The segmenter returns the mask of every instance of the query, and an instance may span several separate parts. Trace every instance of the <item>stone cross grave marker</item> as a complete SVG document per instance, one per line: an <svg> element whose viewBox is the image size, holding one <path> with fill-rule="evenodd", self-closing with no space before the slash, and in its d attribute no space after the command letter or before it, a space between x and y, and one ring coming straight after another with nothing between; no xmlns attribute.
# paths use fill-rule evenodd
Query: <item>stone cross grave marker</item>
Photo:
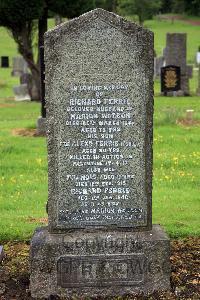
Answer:
<svg viewBox="0 0 200 300"><path fill-rule="evenodd" d="M31 288L32 296L37 298L55 295L63 297L77 296L118 295L139 292L149 293L156 289L165 289L169 287L169 239L159 226L152 226L151 216L152 172L153 86L153 33L112 13L97 9L59 26L45 34L46 105L47 109L48 171L49 182L48 199L48 211L49 221L48 228L38 229L33 237L31 245Z"/></svg>

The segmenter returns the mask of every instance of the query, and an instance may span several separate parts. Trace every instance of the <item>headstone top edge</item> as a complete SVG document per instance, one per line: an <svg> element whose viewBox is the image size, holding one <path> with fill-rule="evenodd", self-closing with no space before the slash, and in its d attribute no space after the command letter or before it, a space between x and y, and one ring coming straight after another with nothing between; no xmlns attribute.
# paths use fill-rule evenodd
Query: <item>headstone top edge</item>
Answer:
<svg viewBox="0 0 200 300"><path fill-rule="evenodd" d="M95 9L90 11L83 14L78 17L74 18L59 25L58 25L52 29L49 30L44 34L46 39L51 38L55 35L64 31L68 29L72 29L72 25L77 25L74 27L78 27L82 28L82 26L85 22L92 21L98 18L114 27L118 28L123 31L127 34L131 34L133 32L137 29L138 30L144 34L148 34L153 36L153 32L141 26L134 22L129 21L122 17L112 12L107 11L101 8L97 8Z"/></svg>
<svg viewBox="0 0 200 300"><path fill-rule="evenodd" d="M171 36L178 35L183 36L187 36L187 33L185 32L168 32L167 31L166 36Z"/></svg>

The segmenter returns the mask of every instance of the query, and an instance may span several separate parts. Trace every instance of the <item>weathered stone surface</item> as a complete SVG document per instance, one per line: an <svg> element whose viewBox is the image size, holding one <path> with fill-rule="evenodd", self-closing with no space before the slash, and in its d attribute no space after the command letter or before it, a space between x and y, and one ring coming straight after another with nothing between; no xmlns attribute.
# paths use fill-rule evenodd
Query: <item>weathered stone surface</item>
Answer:
<svg viewBox="0 0 200 300"><path fill-rule="evenodd" d="M101 9L96 9L45 33L46 102L47 114L48 155L49 175L49 195L48 199L49 225L50 231L61 230L68 228L84 228L88 226L104 226L131 227L137 229L151 229L152 157L152 127L153 105L153 33L112 13L107 12Z"/></svg>
<svg viewBox="0 0 200 300"><path fill-rule="evenodd" d="M71 232L58 234L50 234L46 228L42 228L37 230L32 240L31 249L31 289L33 297L42 298L47 298L53 295L57 295L61 297L69 297L76 296L83 297L117 295L144 293L145 294L153 292L155 290L163 290L169 288L170 284L169 280L170 276L169 253L170 249L169 239L159 225L154 225L151 231L138 232L126 231L121 232L117 231L96 231L76 230Z"/></svg>
<svg viewBox="0 0 200 300"><path fill-rule="evenodd" d="M167 33L166 38L166 46L165 61L166 65L170 65L170 64L178 66L181 68L181 72L182 74L186 74L186 42L187 34L185 33Z"/></svg>

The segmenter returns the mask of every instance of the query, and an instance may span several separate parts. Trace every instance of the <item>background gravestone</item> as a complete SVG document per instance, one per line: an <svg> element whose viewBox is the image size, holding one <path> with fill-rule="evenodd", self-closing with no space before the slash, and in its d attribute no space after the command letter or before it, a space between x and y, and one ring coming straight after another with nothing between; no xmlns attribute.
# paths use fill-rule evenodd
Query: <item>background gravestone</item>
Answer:
<svg viewBox="0 0 200 300"><path fill-rule="evenodd" d="M9 68L9 57L7 56L1 56L1 67L4 68Z"/></svg>
<svg viewBox="0 0 200 300"><path fill-rule="evenodd" d="M25 84L27 85L28 93L29 94L31 99L37 99L37 87L35 86L32 74L28 73L22 73L22 75L20 75L20 84Z"/></svg>
<svg viewBox="0 0 200 300"><path fill-rule="evenodd" d="M49 223L48 228L37 229L31 243L31 296L38 298L54 296L67 297L77 296L82 297L134 294L140 292L146 294L157 290L169 288L169 239L159 226L152 226L151 215L152 174L153 84L153 33L114 14L100 9L96 9L45 33L45 60L48 156L48 175L49 179L48 208Z"/></svg>
<svg viewBox="0 0 200 300"><path fill-rule="evenodd" d="M28 90L28 88L27 84L21 84L17 86L15 86L14 85L13 90L15 97L15 101L18 101L31 100L30 97Z"/></svg>
<svg viewBox="0 0 200 300"><path fill-rule="evenodd" d="M24 73L28 73L28 66L26 61L25 61L23 57L19 56L17 57L13 57L13 69L11 73L12 76L20 76Z"/></svg>
<svg viewBox="0 0 200 300"><path fill-rule="evenodd" d="M189 95L189 80L192 76L191 66L189 67L187 66L186 55L186 48L187 50L186 41L187 37L186 33L167 33L166 38L166 47L164 53L165 62L165 66L170 65L174 65L180 67L181 73L181 87L179 93L179 95Z"/></svg>
<svg viewBox="0 0 200 300"><path fill-rule="evenodd" d="M164 65L164 57L162 56L158 57L155 57L154 60L154 78L156 78L160 77L161 73L161 69Z"/></svg>

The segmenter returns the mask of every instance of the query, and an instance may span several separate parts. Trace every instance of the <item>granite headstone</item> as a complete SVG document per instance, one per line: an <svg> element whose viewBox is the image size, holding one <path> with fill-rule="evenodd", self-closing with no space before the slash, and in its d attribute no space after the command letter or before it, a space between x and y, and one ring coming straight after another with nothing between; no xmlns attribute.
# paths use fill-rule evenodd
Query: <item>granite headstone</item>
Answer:
<svg viewBox="0 0 200 300"><path fill-rule="evenodd" d="M152 226L151 198L152 192L153 84L153 33L112 13L100 9L96 9L55 28L45 33L46 105L47 109L48 173L49 180L48 199L48 209L49 223L47 228L38 228L31 241L31 295L36 298L47 298L51 296L69 297L76 296L81 297L121 295L142 293L147 294L157 290L168 289L170 273L169 256L169 239L159 225Z"/></svg>

